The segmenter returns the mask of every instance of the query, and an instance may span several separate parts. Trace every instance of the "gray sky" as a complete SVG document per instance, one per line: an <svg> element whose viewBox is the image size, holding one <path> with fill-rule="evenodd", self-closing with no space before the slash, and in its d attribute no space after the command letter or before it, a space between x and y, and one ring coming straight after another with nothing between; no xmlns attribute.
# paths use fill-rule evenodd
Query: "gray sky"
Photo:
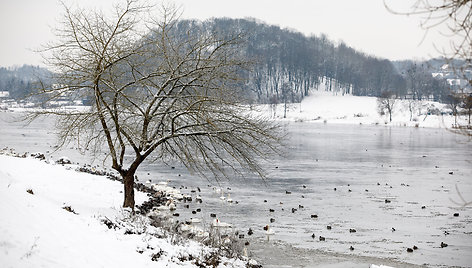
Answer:
<svg viewBox="0 0 472 268"><path fill-rule="evenodd" d="M253 17L272 24L302 32L307 35L324 33L333 41L343 41L348 45L368 54L393 60L404 59L421 59L439 55L433 45L439 48L449 48L449 38L439 33L439 29L430 30L423 41L425 31L419 27L420 21L419 17L393 15L386 10L382 0L237 0L174 0L175 4L183 6L183 18L194 18L202 20L213 17L227 17L238 18ZM40 45L54 38L49 27L54 26L61 12L61 8L58 0L0 0L0 66L7 66L27 64L41 65L41 59L39 55L31 50L39 49ZM66 3L78 2L82 7L102 7L106 9L112 6L115 0L65 0ZM397 10L408 10L415 0L387 0Z"/></svg>

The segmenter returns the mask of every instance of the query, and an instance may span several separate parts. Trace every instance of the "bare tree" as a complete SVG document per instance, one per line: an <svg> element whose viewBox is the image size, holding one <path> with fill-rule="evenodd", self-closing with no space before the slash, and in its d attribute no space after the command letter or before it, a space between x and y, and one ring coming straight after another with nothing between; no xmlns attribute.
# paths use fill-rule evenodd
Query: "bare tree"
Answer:
<svg viewBox="0 0 472 268"><path fill-rule="evenodd" d="M411 121L413 120L413 116L414 112L418 110L419 102L416 100L412 98L408 98L406 103L405 106L407 107L410 114L409 121Z"/></svg>
<svg viewBox="0 0 472 268"><path fill-rule="evenodd" d="M284 114L283 118L286 118L287 112L287 102L289 91L291 90L290 88L290 84L288 82L284 82L282 85L282 96L284 103Z"/></svg>
<svg viewBox="0 0 472 268"><path fill-rule="evenodd" d="M281 137L280 127L264 118L251 114L237 94L238 75L247 65L238 47L242 40L236 33L233 37L220 38L209 32L190 31L184 32L179 31L178 22L179 10L165 5L159 8L160 13L159 20L153 14L153 8L142 4L139 0L127 0L121 5L115 6L113 15L109 17L98 11L92 11L64 6L65 12L64 20L56 32L57 42L47 45L45 51L49 53L45 60L55 73L56 87L43 88L42 92L51 102L66 94L90 99L92 104L90 110L78 111L44 110L36 113L31 117L50 114L58 116L57 126L60 131L60 144L75 142L83 149L90 148L95 152L103 150L111 158L112 167L122 176L124 183L124 207L134 208L134 182L136 169L147 159L153 160L178 159L190 170L204 176L213 176L217 179L243 173L244 168L265 177L259 161L278 151Z"/></svg>
<svg viewBox="0 0 472 268"><path fill-rule="evenodd" d="M389 116L389 121L392 122L392 117L394 106L395 108L396 99L395 95L392 92L388 91L384 91L385 92L382 92L380 98L379 96L377 100L378 110L381 115L388 114Z"/></svg>
<svg viewBox="0 0 472 268"><path fill-rule="evenodd" d="M277 109L278 103L278 99L276 95L272 95L270 99L269 100L270 104L270 108L271 112L270 110L271 117L275 118L276 116Z"/></svg>
<svg viewBox="0 0 472 268"><path fill-rule="evenodd" d="M466 115L468 119L468 127L471 128L472 128L471 122L472 108L472 94L467 96L463 99L463 100L461 104L461 108L463 108Z"/></svg>
<svg viewBox="0 0 472 268"><path fill-rule="evenodd" d="M459 107L461 102L461 98L459 95L455 94L450 94L446 97L447 107L451 110L454 117L454 126L452 127L457 128L458 126L457 118L459 111Z"/></svg>

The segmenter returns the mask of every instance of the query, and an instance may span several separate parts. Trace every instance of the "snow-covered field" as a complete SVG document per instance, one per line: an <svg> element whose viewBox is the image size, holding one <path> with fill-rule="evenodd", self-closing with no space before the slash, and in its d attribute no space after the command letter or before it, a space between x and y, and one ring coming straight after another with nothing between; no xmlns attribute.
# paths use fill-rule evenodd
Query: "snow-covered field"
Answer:
<svg viewBox="0 0 472 268"><path fill-rule="evenodd" d="M392 118L392 122L389 122L388 114L381 116L378 110L377 97L352 96L347 94L343 96L336 92L314 91L300 103L294 104L288 104L286 118L284 118L284 104L278 104L276 110L272 109L270 105L258 106L257 109L267 116L274 117L278 119L286 121L331 123L352 124L383 125L397 126L447 128L451 128L454 123L454 116L449 114L450 110L445 104L429 101L420 101L396 100L393 110ZM428 114L428 110L436 109L443 112L447 112L448 114L440 115ZM466 117L459 117L457 123L466 124Z"/></svg>
<svg viewBox="0 0 472 268"><path fill-rule="evenodd" d="M213 250L194 241L183 240L179 242L172 242L172 236L168 236L163 230L150 226L147 218L133 214L121 208L123 196L121 183L108 180L104 177L74 171L74 167L51 164L32 158L22 158L0 155L0 267L46 267L51 268L78 267L200 267L195 264L195 259L211 252ZM223 259L218 267L245 267L245 262L237 259ZM145 194L138 192L136 198L138 205L148 198ZM117 224L119 228L109 228L102 221L108 220Z"/></svg>

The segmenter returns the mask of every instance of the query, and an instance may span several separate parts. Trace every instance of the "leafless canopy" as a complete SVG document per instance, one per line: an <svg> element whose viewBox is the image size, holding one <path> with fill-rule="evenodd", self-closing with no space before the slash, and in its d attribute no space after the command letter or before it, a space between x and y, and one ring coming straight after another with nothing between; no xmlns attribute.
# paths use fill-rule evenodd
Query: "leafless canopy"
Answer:
<svg viewBox="0 0 472 268"><path fill-rule="evenodd" d="M126 203L126 179L133 181L134 172L143 161L150 158L161 160L170 157L177 158L191 170L203 175L230 176L232 172L247 169L263 175L263 171L255 159L259 157L264 158L277 150L280 140L279 127L263 118L252 115L241 102L235 89L240 81L238 74L249 65L237 47L243 39L238 35L222 38L208 32L179 32L178 21L179 10L173 7L161 6L159 16L152 16L153 8L134 0L127 0L124 4L116 6L114 16L108 17L102 13L66 7L64 20L57 32L58 42L47 46L46 50L51 56L46 59L57 75L56 86L44 89L42 93L51 101L65 95L87 98L92 101L92 109L79 112L41 111L40 114L51 113L61 116L58 122L61 141L65 143L71 141L77 142L81 148L102 149L104 144L113 166L125 179L125 206L133 207L135 202Z"/></svg>

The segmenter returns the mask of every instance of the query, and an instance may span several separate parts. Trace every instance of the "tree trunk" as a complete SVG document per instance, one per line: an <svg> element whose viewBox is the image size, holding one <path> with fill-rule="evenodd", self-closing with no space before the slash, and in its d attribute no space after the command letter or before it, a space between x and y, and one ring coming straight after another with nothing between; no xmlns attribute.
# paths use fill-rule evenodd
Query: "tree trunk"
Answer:
<svg viewBox="0 0 472 268"><path fill-rule="evenodd" d="M135 202L134 195L134 172L130 171L128 171L122 174L124 187L124 200L123 207L128 207L132 209L134 211Z"/></svg>
<svg viewBox="0 0 472 268"><path fill-rule="evenodd" d="M284 104L284 118L286 118L287 108L287 103L285 99Z"/></svg>
<svg viewBox="0 0 472 268"><path fill-rule="evenodd" d="M468 124L470 127L471 123L471 109L469 109L468 114Z"/></svg>

